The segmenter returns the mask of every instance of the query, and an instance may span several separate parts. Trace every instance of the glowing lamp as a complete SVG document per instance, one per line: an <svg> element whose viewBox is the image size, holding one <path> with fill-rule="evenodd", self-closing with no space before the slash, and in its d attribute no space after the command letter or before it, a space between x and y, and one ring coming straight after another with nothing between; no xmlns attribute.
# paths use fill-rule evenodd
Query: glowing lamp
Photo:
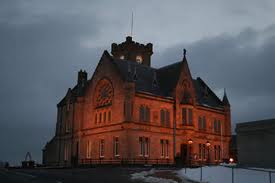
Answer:
<svg viewBox="0 0 275 183"><path fill-rule="evenodd" d="M189 145L193 144L193 140L191 139L189 139L188 142L188 144L191 144Z"/></svg>

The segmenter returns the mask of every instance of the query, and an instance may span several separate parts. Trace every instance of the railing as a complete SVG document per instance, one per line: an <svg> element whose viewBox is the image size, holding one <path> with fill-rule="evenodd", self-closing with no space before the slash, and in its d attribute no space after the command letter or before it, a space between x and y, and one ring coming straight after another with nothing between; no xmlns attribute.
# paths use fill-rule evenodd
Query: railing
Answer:
<svg viewBox="0 0 275 183"><path fill-rule="evenodd" d="M152 166L150 165L159 166L168 166L175 165L174 162L175 164L174 160L170 159L159 159L139 158L128 159L120 158L99 158L95 159L91 158L89 159L79 159L78 161L74 160L72 160L72 164L70 161L62 162L48 162L46 166L55 167L70 167L75 166L90 167L100 165L116 165L121 166L125 165L125 166L129 165L130 166L135 165L139 166L138 165Z"/></svg>
<svg viewBox="0 0 275 183"><path fill-rule="evenodd" d="M222 183L240 183L247 182L252 183L250 182L265 183L275 183L275 171L273 170L261 169L242 167L238 166L215 165L213 166L206 166L208 167L201 166L197 168L187 168L187 167L182 170L185 175L189 178L194 180L199 181L217 182L222 171L223 180ZM226 168L223 170L217 170L220 168Z"/></svg>
<svg viewBox="0 0 275 183"><path fill-rule="evenodd" d="M98 159L82 159L79 161L79 165L174 165L174 161L169 159L151 159L147 158L141 159L110 159L100 158Z"/></svg>

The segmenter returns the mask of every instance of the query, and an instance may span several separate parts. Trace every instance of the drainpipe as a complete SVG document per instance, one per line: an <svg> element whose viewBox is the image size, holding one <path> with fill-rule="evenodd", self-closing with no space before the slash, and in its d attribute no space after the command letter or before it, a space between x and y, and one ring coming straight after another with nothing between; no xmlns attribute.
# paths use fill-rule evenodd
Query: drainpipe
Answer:
<svg viewBox="0 0 275 183"><path fill-rule="evenodd" d="M63 117L63 109L61 106L61 113L59 109L58 111L58 116L59 114L58 119L59 117L58 121L59 119L58 124L58 137L57 135L59 144L58 148L59 146L58 155L58 165L60 165L61 157L61 146L62 142L61 144L62 137L62 133L61 135L62 131Z"/></svg>
<svg viewBox="0 0 275 183"><path fill-rule="evenodd" d="M174 102L173 107L173 147L174 161L176 160L176 102Z"/></svg>
<svg viewBox="0 0 275 183"><path fill-rule="evenodd" d="M74 120L75 106L75 101L73 101L73 106L71 107L73 107L72 111L73 109L72 114L72 122L71 137L71 166L73 162L72 163L73 157L73 145L74 131Z"/></svg>

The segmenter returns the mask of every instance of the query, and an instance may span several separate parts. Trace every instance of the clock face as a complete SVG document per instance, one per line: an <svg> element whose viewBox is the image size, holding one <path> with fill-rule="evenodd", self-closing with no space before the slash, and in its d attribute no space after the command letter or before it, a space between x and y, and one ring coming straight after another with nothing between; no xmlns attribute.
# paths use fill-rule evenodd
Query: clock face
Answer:
<svg viewBox="0 0 275 183"><path fill-rule="evenodd" d="M113 90L111 83L106 79L102 79L98 84L96 88L96 100L95 98L96 107L100 107L107 106L112 104Z"/></svg>

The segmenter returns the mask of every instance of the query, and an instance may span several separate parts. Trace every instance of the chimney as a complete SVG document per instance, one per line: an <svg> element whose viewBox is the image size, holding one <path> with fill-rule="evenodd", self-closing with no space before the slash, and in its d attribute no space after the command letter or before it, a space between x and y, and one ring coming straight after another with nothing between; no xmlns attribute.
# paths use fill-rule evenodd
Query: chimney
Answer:
<svg viewBox="0 0 275 183"><path fill-rule="evenodd" d="M87 73L84 69L84 71L80 70L78 73L78 81L77 82L78 86L82 86L82 88L87 80Z"/></svg>

